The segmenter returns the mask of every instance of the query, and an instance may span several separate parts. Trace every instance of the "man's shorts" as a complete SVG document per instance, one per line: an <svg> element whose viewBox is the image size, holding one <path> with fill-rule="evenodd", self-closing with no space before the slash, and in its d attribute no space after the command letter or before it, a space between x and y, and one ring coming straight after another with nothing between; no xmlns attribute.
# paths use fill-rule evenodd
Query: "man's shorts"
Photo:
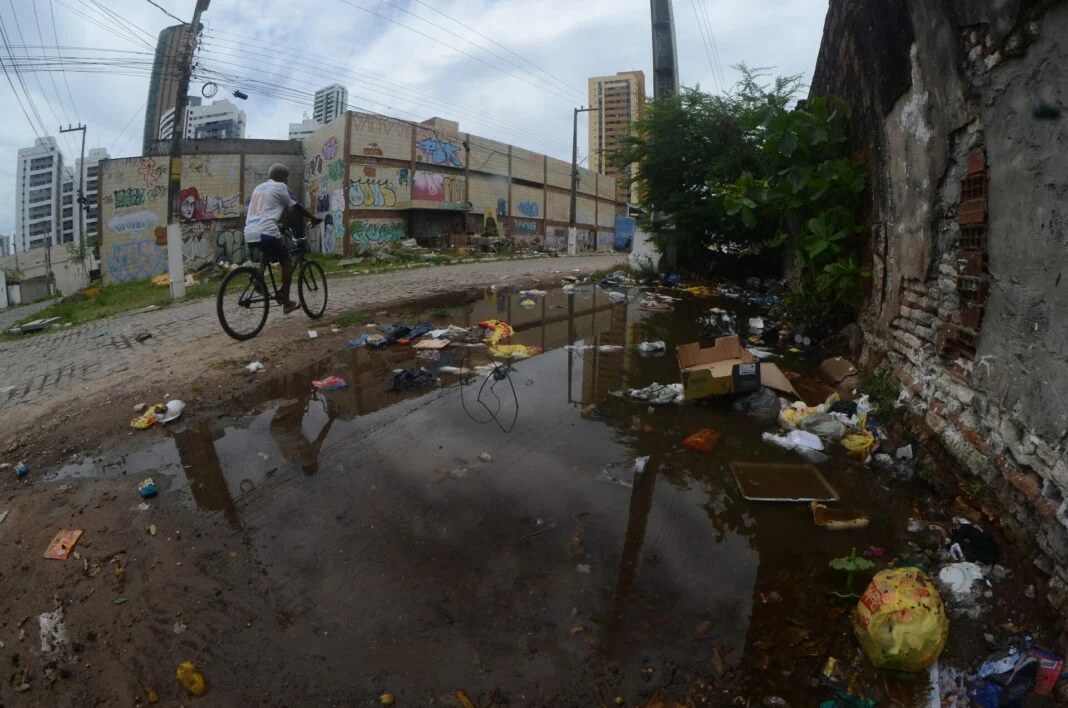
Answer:
<svg viewBox="0 0 1068 708"><path fill-rule="evenodd" d="M289 253L281 239L270 238L261 235L261 241L254 245L258 246L262 253L266 254L271 263L279 263L289 258Z"/></svg>

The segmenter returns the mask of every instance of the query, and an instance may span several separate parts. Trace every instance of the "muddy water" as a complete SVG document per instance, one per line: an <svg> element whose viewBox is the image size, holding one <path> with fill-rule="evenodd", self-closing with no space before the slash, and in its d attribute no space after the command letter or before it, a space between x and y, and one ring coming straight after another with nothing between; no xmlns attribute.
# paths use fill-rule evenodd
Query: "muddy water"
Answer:
<svg viewBox="0 0 1068 708"><path fill-rule="evenodd" d="M459 687L485 694L496 687L518 704L596 705L595 695L638 697L699 692L730 701L721 691L751 672L744 695L778 694L809 705L809 678L827 655L851 662L847 603L829 596L844 580L826 567L830 559L872 546L904 552L905 519L914 514L912 483L887 483L837 450L819 469L847 505L867 511L874 519L866 530L834 533L814 526L808 506L744 501L728 468L730 461L800 463L800 459L760 441L768 427L732 411L727 400L651 408L612 396L613 391L679 380L673 347L698 338L698 319L714 304L731 309L743 324L754 311L734 301L686 299L671 313L643 312L633 291L630 303L612 304L603 289L580 285L572 298L557 289L525 310L518 295L490 292L429 303L435 323L468 326L493 317L511 322L518 332L512 341L544 348L542 355L520 362L488 391L444 375L442 388L398 394L385 391L394 368L477 365L485 360L478 350L445 349L436 363L419 360L408 346L377 352L340 346L335 355L307 369L267 377L254 396L222 405L226 418L179 426L173 437L145 452L64 469L58 477L155 473L167 498L187 498L203 510L224 515L269 578L280 628L297 651L315 655L353 680L409 697L446 694ZM680 441L703 427L718 430L722 440L710 454L684 448ZM329 374L347 379L348 389L315 393L310 381ZM781 350L780 368L806 373L813 369L805 356ZM667 356L640 357L635 346L645 339L665 339ZM623 346L621 351L565 350L567 343ZM635 472L635 460L647 457L643 472Z"/></svg>

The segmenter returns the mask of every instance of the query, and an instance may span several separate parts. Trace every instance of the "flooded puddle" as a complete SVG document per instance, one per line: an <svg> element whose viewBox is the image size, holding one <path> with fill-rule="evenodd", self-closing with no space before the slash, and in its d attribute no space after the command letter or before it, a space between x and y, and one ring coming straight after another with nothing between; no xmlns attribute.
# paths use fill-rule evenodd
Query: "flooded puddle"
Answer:
<svg viewBox="0 0 1068 708"><path fill-rule="evenodd" d="M893 555L906 552L905 520L915 514L912 500L924 493L911 482L889 482L835 449L818 470L846 504L873 517L866 529L834 533L815 526L809 505L745 501L731 472L731 463L801 463L799 458L760 440L774 426L732 411L729 399L654 407L613 396L613 392L678 381L675 346L696 340L711 306L727 307L742 324L757 311L736 302L685 298L670 313L639 309L636 289L626 302L614 303L602 288L580 284L572 297L558 289L534 299L503 292L427 303L450 312L434 321L467 327L489 319L506 320L517 330L511 342L540 347L544 353L520 362L483 389L446 373L438 389L387 392L394 369L477 366L486 360L480 349L443 349L436 361L421 360L410 347L344 349L307 369L266 377L254 394L221 407L233 414L220 421L178 425L172 437L144 452L62 469L56 477L154 474L168 493L184 487L200 509L222 514L271 580L280 619L301 618L316 631L299 639L304 650L343 666L356 662L360 676L389 676L393 686L508 685L510 695L587 695L594 706L594 686L609 685L620 695L650 695L656 689L677 692L726 671L752 670L762 683L751 688L811 705L809 679L828 656L857 662L849 637L851 604L829 596L843 580L826 566L830 559L878 545ZM708 454L682 446L683 440L704 427L720 432L720 443ZM814 363L783 348L780 368L810 374ZM317 392L311 381L334 375L350 383L337 391ZM663 339L665 355L642 357L638 344Z"/></svg>

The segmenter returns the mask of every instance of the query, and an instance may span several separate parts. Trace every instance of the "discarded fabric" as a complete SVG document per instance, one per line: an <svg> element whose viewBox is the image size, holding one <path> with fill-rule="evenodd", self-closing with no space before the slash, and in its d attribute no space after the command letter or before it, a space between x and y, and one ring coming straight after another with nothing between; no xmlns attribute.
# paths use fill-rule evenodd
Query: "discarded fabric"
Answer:
<svg viewBox="0 0 1068 708"><path fill-rule="evenodd" d="M396 372L391 379L388 390L392 392L400 392L415 388L424 388L436 385L437 381L436 377L431 373L423 369L405 369Z"/></svg>
<svg viewBox="0 0 1068 708"><path fill-rule="evenodd" d="M507 359L523 359L532 357L541 352L541 347L517 344L511 345L497 344L489 347L487 351L491 357Z"/></svg>
<svg viewBox="0 0 1068 708"><path fill-rule="evenodd" d="M663 385L654 383L642 389L631 389L625 392L626 396L635 400L648 402L654 405L662 405L680 403L685 400L682 384L673 384Z"/></svg>
<svg viewBox="0 0 1068 708"><path fill-rule="evenodd" d="M331 376L321 380L313 380L312 384L316 389L324 391L330 391L345 388L349 385L345 380L335 376Z"/></svg>
<svg viewBox="0 0 1068 708"><path fill-rule="evenodd" d="M666 342L658 340L656 341L651 341L641 342L638 346L638 352L645 356L665 354L666 350Z"/></svg>
<svg viewBox="0 0 1068 708"><path fill-rule="evenodd" d="M499 343L502 339L506 339L510 337L514 334L514 330L508 323L497 320L488 320L478 323L479 327L491 330L490 334L483 339L486 344L495 345Z"/></svg>
<svg viewBox="0 0 1068 708"><path fill-rule="evenodd" d="M718 432L710 428L706 428L698 431L684 440L681 444L686 447L706 453L710 452L715 448L719 441L721 436Z"/></svg>
<svg viewBox="0 0 1068 708"><path fill-rule="evenodd" d="M363 347L367 345L368 340L372 335L368 333L364 333L359 337L355 339L350 339L348 342L348 346L351 348L359 348Z"/></svg>
<svg viewBox="0 0 1068 708"><path fill-rule="evenodd" d="M250 363L245 367L248 372L254 373L266 370L264 366L260 361L255 361Z"/></svg>

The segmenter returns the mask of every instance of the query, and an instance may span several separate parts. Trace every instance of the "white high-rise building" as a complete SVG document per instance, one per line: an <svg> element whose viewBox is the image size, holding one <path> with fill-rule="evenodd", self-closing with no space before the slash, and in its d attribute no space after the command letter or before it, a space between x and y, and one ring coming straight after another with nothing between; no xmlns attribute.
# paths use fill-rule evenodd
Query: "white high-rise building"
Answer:
<svg viewBox="0 0 1068 708"><path fill-rule="evenodd" d="M190 104L186 110L186 119L184 123L184 139L241 139L245 138L246 113L228 100L223 99L210 104L203 105L197 100L193 102L195 97L190 97ZM174 126L174 108L163 113L160 120L159 135L161 140L170 140Z"/></svg>
<svg viewBox="0 0 1068 708"><path fill-rule="evenodd" d="M326 124L344 113L347 109L347 89L340 85L335 84L318 89L315 94L313 110L313 119L320 124Z"/></svg>
<svg viewBox="0 0 1068 708"><path fill-rule="evenodd" d="M13 251L13 243L14 237L11 235L0 235L0 256L12 255Z"/></svg>
<svg viewBox="0 0 1068 708"><path fill-rule="evenodd" d="M98 244L98 198L99 176L99 161L109 159L110 156L106 148L91 148L83 164L82 159L77 160L78 168L82 171L84 182L85 235L92 238L97 238Z"/></svg>
<svg viewBox="0 0 1068 708"><path fill-rule="evenodd" d="M300 140L317 131L322 126L315 119L306 118L300 123L289 123L289 140Z"/></svg>
<svg viewBox="0 0 1068 708"><path fill-rule="evenodd" d="M36 139L34 146L18 150L16 171L16 228L14 250L21 252L53 243L59 238L60 206L64 173L61 154L54 138L46 136Z"/></svg>

